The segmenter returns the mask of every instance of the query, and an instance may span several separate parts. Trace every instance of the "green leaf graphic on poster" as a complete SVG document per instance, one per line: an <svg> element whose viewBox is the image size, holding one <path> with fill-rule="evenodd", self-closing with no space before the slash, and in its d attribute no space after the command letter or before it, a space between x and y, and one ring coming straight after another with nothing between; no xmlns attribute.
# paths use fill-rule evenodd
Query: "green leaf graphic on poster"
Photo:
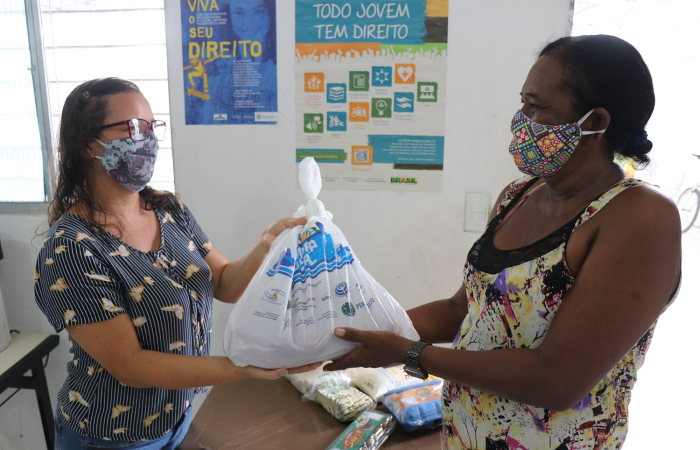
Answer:
<svg viewBox="0 0 700 450"><path fill-rule="evenodd" d="M371 118L392 118L392 99L388 98L372 98L372 105Z"/></svg>

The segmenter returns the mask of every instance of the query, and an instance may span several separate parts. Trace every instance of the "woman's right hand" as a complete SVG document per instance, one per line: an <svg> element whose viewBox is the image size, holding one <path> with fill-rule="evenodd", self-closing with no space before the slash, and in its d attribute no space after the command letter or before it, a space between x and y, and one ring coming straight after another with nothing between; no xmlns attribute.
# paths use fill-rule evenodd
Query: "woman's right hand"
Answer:
<svg viewBox="0 0 700 450"><path fill-rule="evenodd" d="M322 362L318 362L302 366L291 368L265 369L253 366L246 366L244 367L234 366L237 373L240 377L238 380L253 379L276 380L288 374L296 374L311 371L321 366Z"/></svg>

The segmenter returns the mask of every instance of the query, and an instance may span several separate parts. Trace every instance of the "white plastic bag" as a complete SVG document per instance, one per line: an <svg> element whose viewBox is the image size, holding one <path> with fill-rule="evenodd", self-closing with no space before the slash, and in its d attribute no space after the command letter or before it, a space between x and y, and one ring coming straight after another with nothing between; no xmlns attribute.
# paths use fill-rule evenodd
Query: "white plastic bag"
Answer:
<svg viewBox="0 0 700 450"><path fill-rule="evenodd" d="M313 158L305 158L300 165L300 184L308 199L306 206L300 207L294 217L309 216L308 224L283 231L272 244L269 255L232 311L226 327L224 346L226 354L237 366L251 365L266 368L293 367L338 358L356 348L357 344L341 340L333 335L335 327L351 327L364 330L391 331L413 340L420 339L407 314L394 298L363 269L342 233L332 222L332 216L316 198L321 188L320 170Z"/></svg>

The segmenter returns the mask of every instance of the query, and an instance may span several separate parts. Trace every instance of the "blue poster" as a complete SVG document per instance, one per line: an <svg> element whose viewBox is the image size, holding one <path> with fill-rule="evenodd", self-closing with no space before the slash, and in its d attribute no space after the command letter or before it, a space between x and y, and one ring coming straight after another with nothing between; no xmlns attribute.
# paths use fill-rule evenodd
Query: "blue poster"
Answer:
<svg viewBox="0 0 700 450"><path fill-rule="evenodd" d="M275 0L181 0L182 34L183 69L186 124L273 124L277 122L278 103L277 86L276 10Z"/></svg>

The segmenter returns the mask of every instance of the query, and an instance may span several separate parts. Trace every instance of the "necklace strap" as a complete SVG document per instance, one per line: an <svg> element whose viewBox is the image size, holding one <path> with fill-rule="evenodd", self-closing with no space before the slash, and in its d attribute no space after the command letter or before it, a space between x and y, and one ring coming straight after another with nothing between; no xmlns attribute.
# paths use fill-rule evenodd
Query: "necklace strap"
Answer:
<svg viewBox="0 0 700 450"><path fill-rule="evenodd" d="M503 223L514 213L515 213L530 195L542 187L547 183L544 182L529 190L522 196L518 202L501 220L497 225L495 230L498 230Z"/></svg>
<svg viewBox="0 0 700 450"><path fill-rule="evenodd" d="M531 195L539 189L546 185L546 182L542 182L542 183L527 191L518 202L501 220L496 226L495 231L499 229L507 219L515 213L522 205L527 199ZM608 191L626 179L626 177L622 177L609 186L604 192Z"/></svg>

